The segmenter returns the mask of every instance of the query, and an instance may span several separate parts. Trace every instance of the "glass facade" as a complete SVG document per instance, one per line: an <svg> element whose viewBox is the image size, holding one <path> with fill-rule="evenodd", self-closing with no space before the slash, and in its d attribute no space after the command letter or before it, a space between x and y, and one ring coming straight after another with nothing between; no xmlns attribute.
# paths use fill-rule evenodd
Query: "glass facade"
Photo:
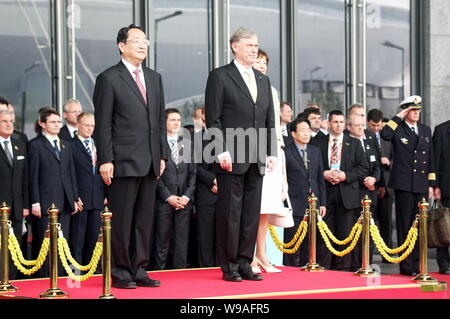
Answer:
<svg viewBox="0 0 450 319"><path fill-rule="evenodd" d="M153 34L150 38L154 44L153 54L155 68L162 76L164 84L166 107L179 109L182 115L182 125L193 124L192 115L195 109L204 105L204 94L209 68L208 23L208 6L206 0L181 1L177 0L153 0Z"/></svg>
<svg viewBox="0 0 450 319"><path fill-rule="evenodd" d="M352 102L363 100L361 87L365 87L367 109L381 108L387 118L393 115L400 100L411 93L411 26L412 16L410 0L367 0L365 10L358 8L358 16L354 17L349 7L350 0L228 0L221 1L215 0L62 0L58 2L50 0L1 0L0 5L0 60L3 75L0 79L0 95L8 99L16 108L18 129L24 129L31 139L34 135L33 128L38 108L52 104L58 93L63 99L79 98L85 110L93 111L92 96L96 75L118 62L120 57L116 45L116 36L119 28L134 22L148 29L150 41L148 64L162 74L167 107L176 107L182 112L184 125L192 123L192 111L204 103L204 92L208 73L213 63L226 64L231 58L213 48L228 48L227 36L218 37L216 31L223 29L228 36L241 25L254 30L258 33L261 48L269 54L270 59L268 75L283 101L292 97L296 115L311 101L320 104L326 113L333 109L344 109ZM52 49L58 46L62 48L62 80L57 75ZM287 59L296 67L289 68L282 74L281 61ZM61 4L60 19L55 18L54 3ZM54 79L62 81L62 92L55 92ZM58 23L62 32L61 43L54 33ZM350 41L356 41L356 54L350 50ZM351 23L356 20L357 37L352 32ZM349 74L356 74L356 79L349 80ZM358 87L357 94L352 94L352 88ZM365 39L360 35L365 25ZM361 56L367 51L365 63ZM286 25L285 17L293 24ZM61 111L61 105L52 105ZM291 38L282 32L292 33ZM287 50L291 44L293 51ZM295 52L292 56L285 52ZM282 91L290 96L283 96Z"/></svg>
<svg viewBox="0 0 450 319"><path fill-rule="evenodd" d="M34 1L0 1L0 40L1 44L0 49L1 72L0 83L0 96L4 97L15 107L16 115L16 128L24 131L30 136L34 136L34 122L37 117L37 110L42 106L48 106L52 104L52 97L51 78L52 74L50 20L50 0L36 0Z"/></svg>
<svg viewBox="0 0 450 319"><path fill-rule="evenodd" d="M376 108L380 108L383 112L385 117L390 118L396 114L398 104L406 97L411 95L410 48L410 0L404 0L389 1L381 0L371 0L367 8L367 81L368 85L367 96L367 109Z"/></svg>

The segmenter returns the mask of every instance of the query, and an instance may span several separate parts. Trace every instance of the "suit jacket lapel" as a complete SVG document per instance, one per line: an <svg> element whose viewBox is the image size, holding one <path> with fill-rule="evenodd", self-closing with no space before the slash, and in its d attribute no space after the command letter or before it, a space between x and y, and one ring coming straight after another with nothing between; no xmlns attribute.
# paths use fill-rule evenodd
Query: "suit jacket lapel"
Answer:
<svg viewBox="0 0 450 319"><path fill-rule="evenodd" d="M350 137L346 134L344 134L342 143L341 156L340 164L340 168L342 171L345 167L345 165L348 161L348 159L347 159L349 155L348 149L350 146Z"/></svg>
<svg viewBox="0 0 450 319"><path fill-rule="evenodd" d="M4 145L0 146L0 156L7 164L8 165L11 167L11 165L8 160L6 156L5 149L4 151L3 146ZM13 156L14 159L14 152L12 156Z"/></svg>
<svg viewBox="0 0 450 319"><path fill-rule="evenodd" d="M234 61L232 61L228 66L228 73L231 78L235 83L243 92L250 100L253 104L253 99L247 85L241 75L238 69L234 63Z"/></svg>
<svg viewBox="0 0 450 319"><path fill-rule="evenodd" d="M44 145L52 155L53 156L54 156L56 160L60 161L57 156L54 149L53 148L50 142L45 136L42 136L42 141Z"/></svg>
<svg viewBox="0 0 450 319"><path fill-rule="evenodd" d="M90 160L91 157L88 152L82 141L77 137L76 140L75 144L77 148L78 147Z"/></svg>
<svg viewBox="0 0 450 319"><path fill-rule="evenodd" d="M135 81L130 73L126 67L122 62L119 62L118 67L119 71L121 72L120 76L138 97L142 103L145 107L147 106L141 93ZM144 74L145 81L147 86L147 76ZM147 93L148 91L148 85L147 87ZM148 92L147 94L147 99L148 97Z"/></svg>
<svg viewBox="0 0 450 319"><path fill-rule="evenodd" d="M261 74L254 72L255 73L255 77L257 88L257 96L256 103L260 98L261 97L265 95L262 93L262 89L264 84L263 78Z"/></svg>
<svg viewBox="0 0 450 319"><path fill-rule="evenodd" d="M150 81L150 76L149 71L145 68L143 67L144 74L146 87L147 101L147 106L150 107L151 107L151 103L152 103L156 100L148 93L151 92L158 92L157 88L155 87L153 87L157 84L153 82L155 81Z"/></svg>

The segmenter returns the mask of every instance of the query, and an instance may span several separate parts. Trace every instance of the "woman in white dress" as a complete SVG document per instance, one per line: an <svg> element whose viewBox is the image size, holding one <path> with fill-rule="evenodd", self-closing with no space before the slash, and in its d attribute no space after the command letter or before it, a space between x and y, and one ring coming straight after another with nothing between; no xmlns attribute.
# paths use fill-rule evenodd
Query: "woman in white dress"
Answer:
<svg viewBox="0 0 450 319"><path fill-rule="evenodd" d="M257 273L261 273L260 266L266 273L281 272L281 270L272 266L267 257L266 250L266 242L268 226L268 214L279 215L283 208L283 201L287 196L287 182L285 172L285 160L283 148L284 146L280 123L280 104L277 91L272 86L272 93L274 101L274 107L275 127L277 140L278 156L278 161L274 170L270 171L266 171L263 181L261 201L261 208L259 225L254 259L251 264L253 272ZM267 67L269 60L268 54L259 48L257 61L252 65L257 70L265 74L267 73Z"/></svg>

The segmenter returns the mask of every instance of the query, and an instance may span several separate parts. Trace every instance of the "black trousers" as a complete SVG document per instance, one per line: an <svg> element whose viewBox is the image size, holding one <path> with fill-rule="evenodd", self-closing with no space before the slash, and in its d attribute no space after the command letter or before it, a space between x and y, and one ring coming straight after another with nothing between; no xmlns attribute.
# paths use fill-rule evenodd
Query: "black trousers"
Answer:
<svg viewBox="0 0 450 319"><path fill-rule="evenodd" d="M101 218L99 210L93 210L85 211L85 210L71 216L70 229L69 243L72 254L76 261L85 265L89 263L99 235L101 226Z"/></svg>
<svg viewBox="0 0 450 319"><path fill-rule="evenodd" d="M353 209L346 209L342 201L339 185L327 186L327 211L325 216L323 219L337 239L342 240L348 237L352 228L357 221L361 212L361 208ZM323 267L327 269L344 270L350 271L360 267L361 265L361 237L359 240L353 251L346 255L341 257L333 255L326 246L324 241L318 229L317 249L317 262ZM336 250L341 251L346 248L349 244L342 246L334 244L330 238L330 242Z"/></svg>
<svg viewBox="0 0 450 319"><path fill-rule="evenodd" d="M302 267L309 263L309 228L308 232L302 243L296 253L292 254L288 254L284 253L283 256L283 265L288 266L298 267ZM284 242L287 243L291 241L295 235L302 220L303 220L303 216L293 216L294 222L294 227L284 229ZM321 235L316 233L316 238Z"/></svg>
<svg viewBox="0 0 450 319"><path fill-rule="evenodd" d="M200 267L212 267L216 266L215 257L215 226L215 204L206 204L202 205L197 205L195 206L197 217L197 232L198 240L197 244L198 260Z"/></svg>
<svg viewBox="0 0 450 319"><path fill-rule="evenodd" d="M441 248L437 248L437 264L438 262L439 271L444 271L450 268L450 260L449 247L443 247ZM441 202L444 207L450 207L450 198L442 198Z"/></svg>
<svg viewBox="0 0 450 319"><path fill-rule="evenodd" d="M226 174L217 174L218 187L219 191L216 206L216 261L220 266L224 273L230 272L247 271L253 258L259 222L261 200L262 182L263 179L259 172L257 164L250 164L249 168L246 173L238 175Z"/></svg>
<svg viewBox="0 0 450 319"><path fill-rule="evenodd" d="M376 215L379 221L380 233L381 236L388 247L393 247L392 234L393 230L392 213L392 208L394 199L394 195L386 193L384 197L378 199L377 213Z"/></svg>
<svg viewBox="0 0 450 319"><path fill-rule="evenodd" d="M158 270L170 268L180 269L187 267L187 260L190 222L192 211L183 209L177 211L174 209L169 210L156 210L155 226L154 249L154 266L151 268Z"/></svg>
<svg viewBox="0 0 450 319"><path fill-rule="evenodd" d="M37 251L32 254L36 256L32 258L35 259L38 255L44 239L46 230L48 229L49 220L49 216L46 212L45 215L43 213L41 218L36 218L36 231L37 229L36 237L33 233L33 241L36 240L36 244ZM58 214L58 221L61 225L61 229L65 238L68 239L69 237L70 223L70 215L69 210L67 205L63 211ZM50 268L49 264L50 256L50 250L49 250L47 258L42 267L37 273L37 277L49 277L50 273L49 272ZM58 254L58 276L67 276L65 269L63 267Z"/></svg>
<svg viewBox="0 0 450 319"><path fill-rule="evenodd" d="M143 177L115 177L108 189L108 202L113 215L111 224L112 228L111 233L112 265L112 280L117 282L121 281L144 280L147 276L145 269L149 261L150 241L153 231L156 178L151 167L149 174Z"/></svg>
<svg viewBox="0 0 450 319"><path fill-rule="evenodd" d="M428 198L428 194L420 193L413 193L399 190L395 190L395 204L396 218L397 234L398 246L402 245L407 238L407 234L411 227L416 215L420 213L419 210L418 203L424 198ZM415 272L419 273L419 262L420 258L419 243L417 240L415 247L411 253L404 261L400 262L400 273L410 273Z"/></svg>

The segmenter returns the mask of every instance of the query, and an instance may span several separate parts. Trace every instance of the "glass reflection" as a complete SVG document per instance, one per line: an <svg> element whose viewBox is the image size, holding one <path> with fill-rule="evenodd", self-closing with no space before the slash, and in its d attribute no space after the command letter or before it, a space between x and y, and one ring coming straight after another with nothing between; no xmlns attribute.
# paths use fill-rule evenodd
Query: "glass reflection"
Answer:
<svg viewBox="0 0 450 319"><path fill-rule="evenodd" d="M93 105L92 98L95 82L97 75L109 67L120 61L120 55L116 43L117 32L122 27L133 23L133 0L119 0L109 1L99 0L95 1L89 0L75 0L75 6L73 10L69 1L67 7L67 25L68 43L67 47L68 53L68 73L71 74L72 49L72 44L71 37L73 24L70 22L74 22L76 48L75 46L76 80L76 91L73 95L72 88L72 82L68 80L68 96L75 96L80 100L84 111L93 111Z"/></svg>
<svg viewBox="0 0 450 319"><path fill-rule="evenodd" d="M380 108L383 112L385 117L390 118L397 113L399 103L406 96L411 95L410 82L410 0L387 1L383 0L370 0L367 5L367 16L366 20L367 32L367 82L378 88L372 96L367 95L367 110L374 108Z"/></svg>
<svg viewBox="0 0 450 319"><path fill-rule="evenodd" d="M155 68L162 76L164 84L166 108L178 108L182 115L182 125L193 124L192 116L195 109L204 105L204 93L208 72L209 49L208 44L208 12L206 0L191 0L187 1L173 0L152 0L152 15L154 19L154 34L150 35L150 40L154 40L154 52L149 54L154 54Z"/></svg>
<svg viewBox="0 0 450 319"><path fill-rule="evenodd" d="M344 0L298 0L297 5L297 49L297 77L298 81L297 96L297 113L301 112L308 103L315 103L321 106L322 114L326 114L335 109L343 110L345 101L345 11Z"/></svg>
<svg viewBox="0 0 450 319"><path fill-rule="evenodd" d="M51 78L50 25L49 21L50 1L46 0L24 0L20 1L0 1L0 43L0 56L2 75L0 79L0 95L4 97L15 107L16 117L16 128L25 132L29 138L34 137L34 123L38 109L44 105L51 105L52 101L51 88Z"/></svg>

